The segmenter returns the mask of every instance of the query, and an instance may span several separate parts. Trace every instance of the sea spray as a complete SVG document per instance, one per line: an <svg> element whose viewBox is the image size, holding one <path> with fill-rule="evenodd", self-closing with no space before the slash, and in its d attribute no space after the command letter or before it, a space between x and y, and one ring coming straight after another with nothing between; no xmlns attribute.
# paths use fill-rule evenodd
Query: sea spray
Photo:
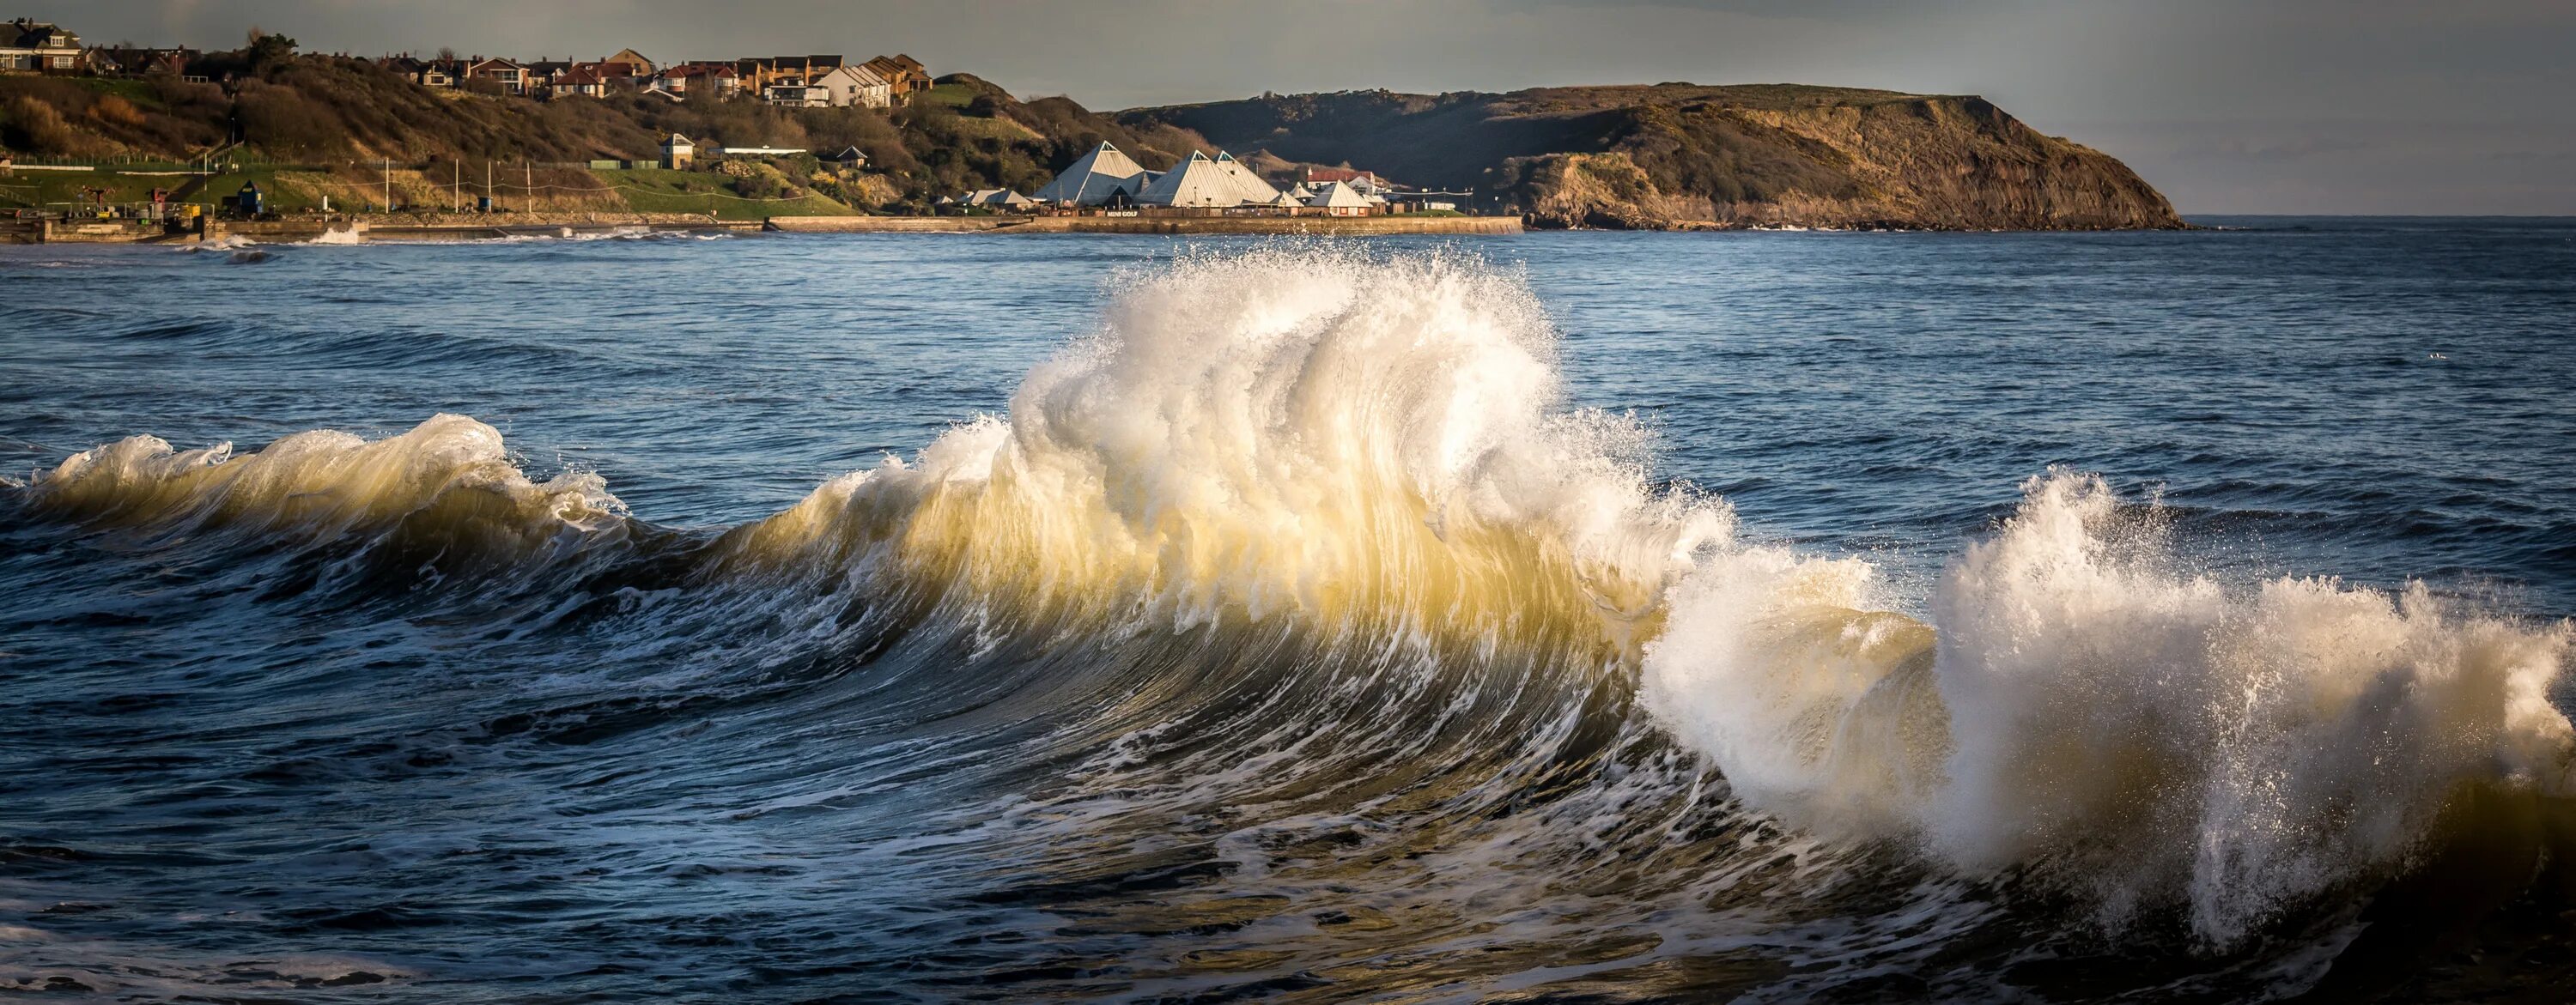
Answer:
<svg viewBox="0 0 2576 1005"><path fill-rule="evenodd" d="M1687 491L1648 486L1644 431L1630 419L1565 409L1552 329L1522 283L1478 263L1447 256L1374 257L1347 251L1273 249L1239 256L1189 258L1119 289L1100 329L1029 373L1007 414L958 426L909 462L896 461L834 481L786 513L739 531L735 542L744 561L852 564L857 555L898 578L930 578L1023 602L1147 603L1186 625L1232 610L1456 633L1554 621L1621 623L1650 615L1667 578L1732 528L1725 506Z"/></svg>
<svg viewBox="0 0 2576 1005"><path fill-rule="evenodd" d="M2569 649L2567 624L2532 627L2453 608L2415 584L2394 595L2325 579L2280 579L2235 590L2191 569L2158 530L2095 477L2061 471L2029 482L2017 513L1949 566L1931 598L1932 632L1870 609L1880 603L1867 570L1847 561L1748 551L1716 555L1674 589L1668 634L1649 645L1643 673L1649 705L1716 761L1751 804L1852 836L1903 837L1971 874L2018 873L2085 896L2108 922L2177 906L2204 941L2231 946L2286 906L2401 865L2465 785L2558 800L2570 796L2571 727L2546 694Z"/></svg>

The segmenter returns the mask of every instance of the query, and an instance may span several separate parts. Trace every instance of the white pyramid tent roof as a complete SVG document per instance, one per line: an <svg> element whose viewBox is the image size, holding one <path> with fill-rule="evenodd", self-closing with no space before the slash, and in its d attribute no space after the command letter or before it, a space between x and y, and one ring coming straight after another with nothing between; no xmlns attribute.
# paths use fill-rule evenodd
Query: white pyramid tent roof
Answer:
<svg viewBox="0 0 2576 1005"><path fill-rule="evenodd" d="M1302 203L1315 193L1303 183L1296 183L1286 194Z"/></svg>
<svg viewBox="0 0 2576 1005"><path fill-rule="evenodd" d="M1310 206L1332 208L1364 208L1372 204L1344 181L1334 181L1308 198L1306 204Z"/></svg>
<svg viewBox="0 0 2576 1005"><path fill-rule="evenodd" d="M1240 183L1202 153L1194 152L1186 161L1151 181L1135 199L1142 204L1181 207L1228 207L1240 205L1244 200Z"/></svg>
<svg viewBox="0 0 2576 1005"><path fill-rule="evenodd" d="M1244 202L1254 204L1270 204L1280 192L1226 152L1220 151L1214 162L1236 185Z"/></svg>
<svg viewBox="0 0 2576 1005"><path fill-rule="evenodd" d="M1121 189L1133 196L1145 187L1145 169L1105 140L1034 194L1037 200L1085 205L1097 205L1107 201Z"/></svg>

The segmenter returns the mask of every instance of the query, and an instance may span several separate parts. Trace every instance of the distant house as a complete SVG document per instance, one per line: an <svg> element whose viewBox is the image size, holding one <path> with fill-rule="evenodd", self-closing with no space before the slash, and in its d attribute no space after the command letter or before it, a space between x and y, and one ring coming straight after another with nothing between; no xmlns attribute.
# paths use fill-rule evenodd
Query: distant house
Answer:
<svg viewBox="0 0 2576 1005"><path fill-rule="evenodd" d="M90 60L77 35L52 23L21 18L0 25L0 71L71 73L87 69Z"/></svg>
<svg viewBox="0 0 2576 1005"><path fill-rule="evenodd" d="M822 155L818 159L823 163L845 170L856 170L865 166L869 158L855 146L849 146L838 152Z"/></svg>
<svg viewBox="0 0 2576 1005"><path fill-rule="evenodd" d="M506 93L523 96L527 94L527 72L522 65L504 58L491 58L474 61L466 69L463 79L490 81L499 84Z"/></svg>
<svg viewBox="0 0 2576 1005"><path fill-rule="evenodd" d="M1364 198L1373 202L1384 203L1387 195L1402 188L1377 176L1372 171L1343 168L1306 167L1301 173L1301 180L1316 191L1321 191L1325 186L1337 182L1345 183Z"/></svg>
<svg viewBox="0 0 2576 1005"><path fill-rule="evenodd" d="M551 84L556 77L569 72L576 64L568 61L548 60L542 58L536 61L524 62L520 64L524 72L522 78L523 88L528 95L542 97L551 96Z"/></svg>
<svg viewBox="0 0 2576 1005"><path fill-rule="evenodd" d="M774 105L797 107L845 107L853 105L868 107L888 107L892 102L890 85L869 71L855 66L838 65L810 73L783 73L769 79L760 92L764 102Z"/></svg>
<svg viewBox="0 0 2576 1005"><path fill-rule="evenodd" d="M745 57L735 61L735 68L745 87L750 88L754 94L767 95L769 86L791 78L801 84L820 74L844 65L844 57L832 53L797 56Z"/></svg>
<svg viewBox="0 0 2576 1005"><path fill-rule="evenodd" d="M628 47L598 61L599 67L596 72L605 79L620 83L635 84L639 85L657 74L661 68L651 60Z"/></svg>
<svg viewBox="0 0 2576 1005"><path fill-rule="evenodd" d="M657 88L671 94L702 98L725 99L739 93L743 85L741 76L732 64L692 62L664 68L647 82L648 89Z"/></svg>
<svg viewBox="0 0 2576 1005"><path fill-rule="evenodd" d="M380 59L378 65L389 72L410 79L421 86L433 88L453 88L459 83L463 70L462 62L452 59L422 60L407 54Z"/></svg>
<svg viewBox="0 0 2576 1005"><path fill-rule="evenodd" d="M687 136L674 132L661 145L663 157L663 167L671 169L686 169L694 159L694 144Z"/></svg>
<svg viewBox="0 0 2576 1005"><path fill-rule="evenodd" d="M929 90L934 84L924 65L906 54L898 54L894 56L878 56L867 61L863 66L889 83L893 101L908 101L912 95Z"/></svg>
<svg viewBox="0 0 2576 1005"><path fill-rule="evenodd" d="M831 69L810 79L808 87L821 87L824 91L825 103L832 107L860 106L874 108L887 108L894 102L891 83L863 66L844 66Z"/></svg>
<svg viewBox="0 0 2576 1005"><path fill-rule="evenodd" d="M183 48L103 47L89 50L89 66L94 72L138 76L166 74L185 78L187 65L199 56L198 50Z"/></svg>
<svg viewBox="0 0 2576 1005"><path fill-rule="evenodd" d="M575 65L550 79L547 85L549 98L584 97L598 98L607 96L609 79L601 74L600 64L584 63Z"/></svg>
<svg viewBox="0 0 2576 1005"><path fill-rule="evenodd" d="M804 78L793 76L778 77L763 88L761 94L762 100L767 104L789 107L826 107L829 103L828 91L820 85L809 84Z"/></svg>

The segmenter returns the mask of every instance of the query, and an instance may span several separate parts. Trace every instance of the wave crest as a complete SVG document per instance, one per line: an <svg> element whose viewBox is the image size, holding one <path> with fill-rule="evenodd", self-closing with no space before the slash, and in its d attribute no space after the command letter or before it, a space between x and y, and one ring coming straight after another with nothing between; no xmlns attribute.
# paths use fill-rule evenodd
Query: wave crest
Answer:
<svg viewBox="0 0 2576 1005"><path fill-rule="evenodd" d="M509 562L622 527L624 508L596 474L571 470L543 483L534 482L509 460L497 429L462 415L439 414L403 434L372 441L344 432L321 430L291 434L254 453L236 456L230 443L180 452L158 436L135 436L73 455L54 468L36 473L22 491L28 505L94 526L167 534L216 532L255 537L288 537L313 542L389 539L435 553Z"/></svg>
<svg viewBox="0 0 2576 1005"><path fill-rule="evenodd" d="M1552 331L1525 287L1510 276L1438 255L1387 259L1340 252L1273 250L1232 257L1188 259L1119 291L1100 330L1033 370L1013 397L1007 419L989 417L952 429L909 463L897 459L828 484L794 508L736 535L745 557L830 554L829 565L862 564L908 582L968 586L978 597L1116 607L1143 601L1185 622L1295 610L1329 623L1388 622L1441 631L1649 617L1665 583L1697 549L1729 537L1732 517L1721 502L1648 485L1644 431L1630 420L1564 409Z"/></svg>

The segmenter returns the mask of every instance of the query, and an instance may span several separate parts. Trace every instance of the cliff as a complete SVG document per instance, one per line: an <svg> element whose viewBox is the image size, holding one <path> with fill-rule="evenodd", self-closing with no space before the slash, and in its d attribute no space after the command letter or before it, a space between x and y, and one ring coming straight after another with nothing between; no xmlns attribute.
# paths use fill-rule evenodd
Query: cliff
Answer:
<svg viewBox="0 0 2576 1005"><path fill-rule="evenodd" d="M1365 92L1285 96L1130 110L1116 116L1128 129L1182 129L1234 150L1304 164L1363 166L1398 182L1494 194L1538 226L1646 229L1765 226L2020 229L2174 228L2184 225L2165 198L2116 159L2065 139L2043 135L1982 98L1794 85L1713 86L1665 84L1429 95Z"/></svg>

